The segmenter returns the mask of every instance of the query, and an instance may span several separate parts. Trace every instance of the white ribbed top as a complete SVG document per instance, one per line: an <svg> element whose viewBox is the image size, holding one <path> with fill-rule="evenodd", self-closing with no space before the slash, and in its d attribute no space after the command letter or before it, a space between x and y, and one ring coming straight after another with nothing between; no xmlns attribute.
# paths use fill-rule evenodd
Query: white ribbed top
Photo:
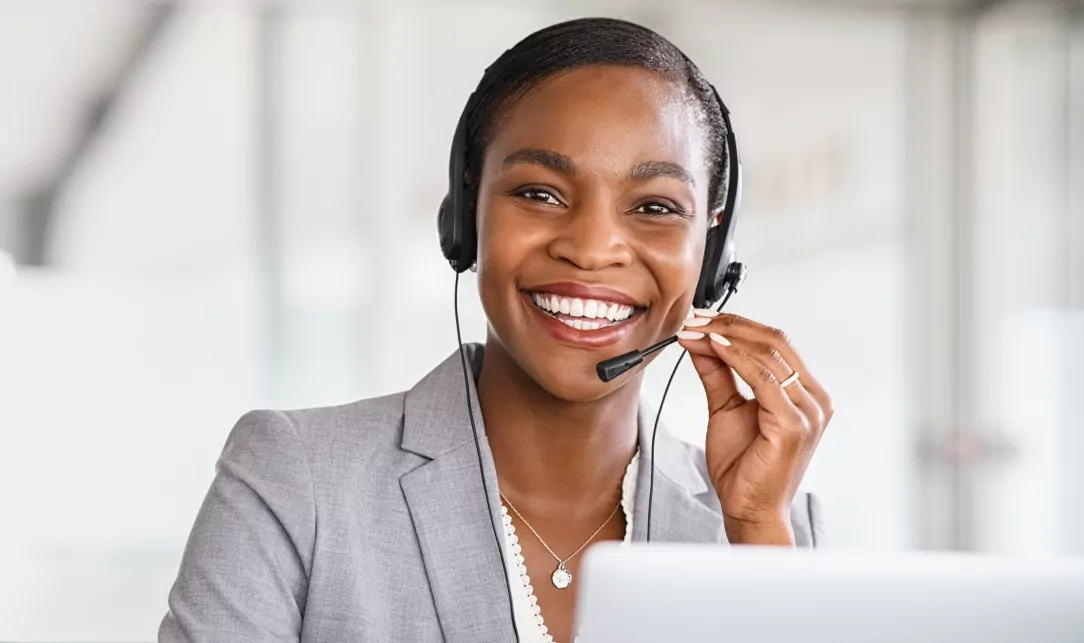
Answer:
<svg viewBox="0 0 1084 643"><path fill-rule="evenodd" d="M520 636L520 643L553 643L553 638L548 632L541 609L534 594L531 578L525 565L515 528L506 508L502 505L502 518L505 534L506 565L508 570L516 625ZM624 543L631 543L639 451L628 464L622 483L621 505L626 523ZM549 580L546 570L538 570L538 579Z"/></svg>

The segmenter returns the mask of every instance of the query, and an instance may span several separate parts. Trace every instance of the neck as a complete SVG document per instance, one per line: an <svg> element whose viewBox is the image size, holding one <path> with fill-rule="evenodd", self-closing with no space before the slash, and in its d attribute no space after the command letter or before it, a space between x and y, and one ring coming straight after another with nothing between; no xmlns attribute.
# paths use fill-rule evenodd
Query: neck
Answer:
<svg viewBox="0 0 1084 643"><path fill-rule="evenodd" d="M491 340L487 344L478 383L478 394L486 433L498 474L501 491L517 506L526 505L533 515L596 515L602 505L611 506L620 496L620 483L638 444L637 417L641 374L637 374L624 386L604 398L589 402L569 402L555 397L541 387L521 369L499 343Z"/></svg>

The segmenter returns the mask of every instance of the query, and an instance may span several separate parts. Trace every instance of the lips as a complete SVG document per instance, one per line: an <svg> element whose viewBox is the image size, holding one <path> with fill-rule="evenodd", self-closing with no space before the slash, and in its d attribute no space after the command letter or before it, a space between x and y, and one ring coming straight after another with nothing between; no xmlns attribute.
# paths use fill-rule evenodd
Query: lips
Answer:
<svg viewBox="0 0 1084 643"><path fill-rule="evenodd" d="M521 292L524 299L528 301L545 329L556 339L564 343L591 348L606 346L617 342L626 336L630 328L647 308L638 305L632 297L610 288L575 284L552 284Z"/></svg>

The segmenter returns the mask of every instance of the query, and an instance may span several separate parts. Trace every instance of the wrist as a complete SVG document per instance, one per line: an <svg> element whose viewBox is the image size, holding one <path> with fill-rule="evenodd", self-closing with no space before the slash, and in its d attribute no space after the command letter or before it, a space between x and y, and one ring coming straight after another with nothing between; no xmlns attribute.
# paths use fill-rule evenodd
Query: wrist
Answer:
<svg viewBox="0 0 1084 643"><path fill-rule="evenodd" d="M724 516L724 524L728 540L731 544L745 545L795 547L795 540L792 526L788 517L761 522L734 519Z"/></svg>

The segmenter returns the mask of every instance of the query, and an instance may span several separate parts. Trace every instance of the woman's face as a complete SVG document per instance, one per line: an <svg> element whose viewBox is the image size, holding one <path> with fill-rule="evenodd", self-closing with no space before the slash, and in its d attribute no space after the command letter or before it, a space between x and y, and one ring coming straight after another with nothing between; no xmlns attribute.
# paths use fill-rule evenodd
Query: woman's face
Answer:
<svg viewBox="0 0 1084 643"><path fill-rule="evenodd" d="M605 66L579 69L548 79L514 103L498 120L484 158L478 201L479 243L478 277L481 299L490 324L490 342L496 340L528 375L554 396L574 402L598 399L630 379L628 375L610 384L599 381L594 368L599 361L650 345L676 332L689 311L702 260L708 222L707 193L710 170L706 157L707 141L694 105L680 87L656 73L630 67Z"/></svg>

